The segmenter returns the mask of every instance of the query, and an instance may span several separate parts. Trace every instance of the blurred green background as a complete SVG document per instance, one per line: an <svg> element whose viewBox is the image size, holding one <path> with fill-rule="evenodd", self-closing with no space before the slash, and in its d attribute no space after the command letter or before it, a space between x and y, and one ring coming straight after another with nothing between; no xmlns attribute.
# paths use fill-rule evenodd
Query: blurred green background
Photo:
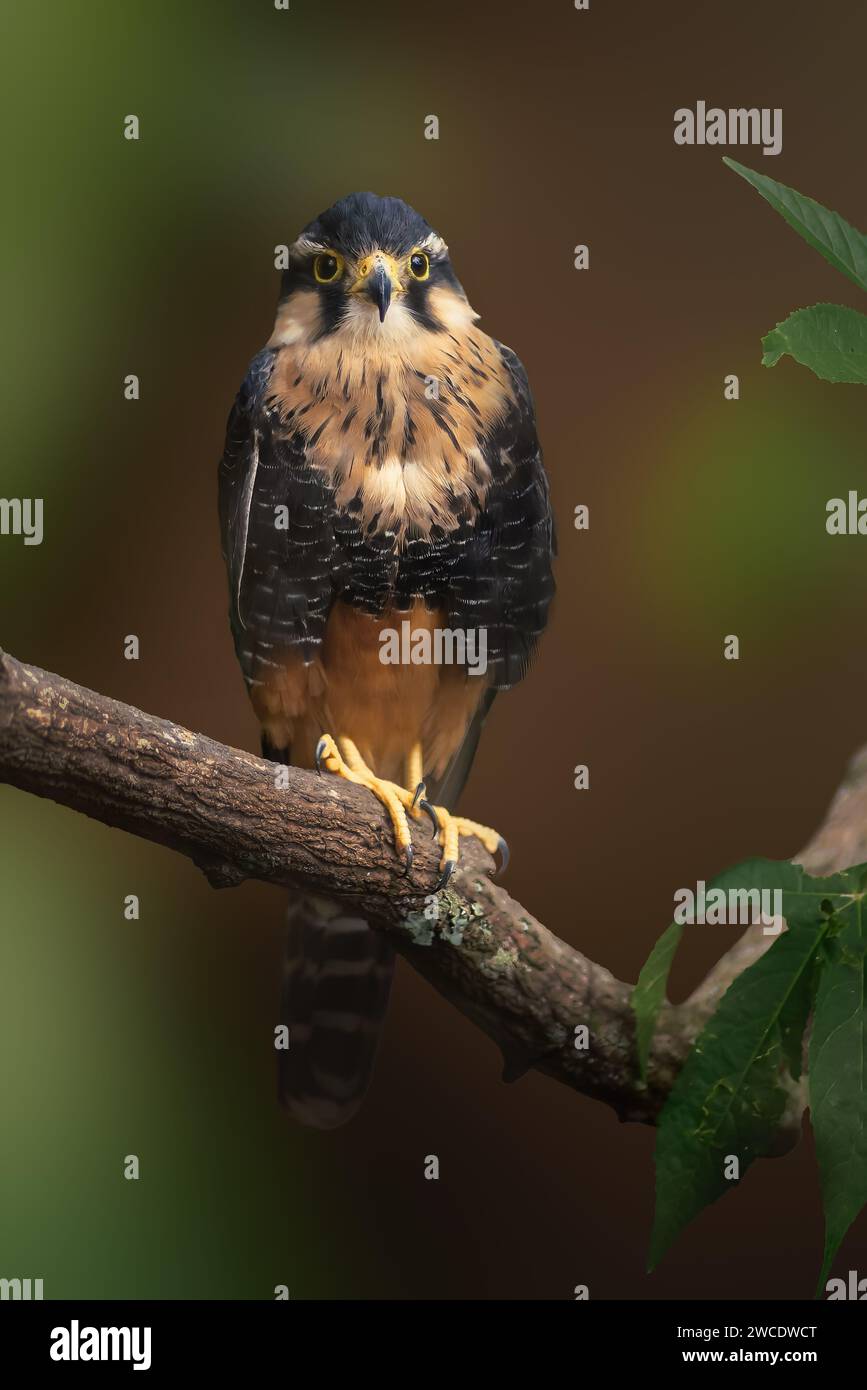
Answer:
<svg viewBox="0 0 867 1390"><path fill-rule="evenodd" d="M760 336L798 305L858 296L721 163L719 149L674 146L672 111L686 103L783 107L783 155L734 154L867 226L862 99L867 13L843 0L598 4L579 14L569 0L425 7L229 0L45 0L38 6L4 6L0 41L5 158L2 242L3 495L45 498L45 543L0 539L1 644L17 656L240 747L258 744L231 647L216 521L216 472L226 415L249 358L269 337L278 284L272 250L337 197L359 187L404 196L441 231L484 327L520 352L532 382L560 528L559 597L538 664L523 687L498 703L462 804L470 815L498 824L512 844L509 889L557 933L629 980L670 918L673 891L753 853L786 858L806 843L867 727L865 541L825 535L825 501L867 486L864 392L821 383L787 359L770 373L760 366ZM809 1297L818 1265L822 1222L809 1137L785 1160L755 1167L741 1190L701 1216L650 1279L643 1272L652 1203L652 1134L535 1074L503 1087L495 1048L402 965L373 1088L359 1119L333 1135L294 1129L275 1103L272 1041L282 937L282 894L258 884L216 894L186 860L4 787L0 847L0 1276L43 1277L47 1297L269 1297L284 1282L294 1298L568 1297L579 1282L595 1297ZM730 941L711 930L689 942L675 973L676 993L688 989ZM859 1221L837 1265L867 1268L867 1223ZM572 767L590 764L591 792L572 790ZM576 243L591 245L590 273L571 267ZM722 661L725 634L740 635L741 661ZM590 532L572 530L575 504L591 506ZM140 635L141 661L122 659L125 634ZM141 376L141 401L123 400L123 377ZM125 894L141 896L141 921L124 921ZM425 1154L440 1155L441 1181L423 1180ZM741 400L723 400L723 377L740 375ZM128 113L142 122L137 144L121 138ZM424 116L439 115L440 141L423 139ZM139 1183L121 1176L129 1152L141 1160Z"/></svg>

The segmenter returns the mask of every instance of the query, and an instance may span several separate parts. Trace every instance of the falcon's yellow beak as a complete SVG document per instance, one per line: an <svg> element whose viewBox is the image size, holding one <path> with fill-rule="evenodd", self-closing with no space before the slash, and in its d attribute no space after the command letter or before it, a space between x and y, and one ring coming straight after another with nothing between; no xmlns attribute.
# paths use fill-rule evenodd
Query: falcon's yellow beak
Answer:
<svg viewBox="0 0 867 1390"><path fill-rule="evenodd" d="M358 277L350 288L350 293L363 293L378 307L380 322L384 320L393 296L404 292L397 265L393 257L383 251L377 250L361 260L358 265Z"/></svg>

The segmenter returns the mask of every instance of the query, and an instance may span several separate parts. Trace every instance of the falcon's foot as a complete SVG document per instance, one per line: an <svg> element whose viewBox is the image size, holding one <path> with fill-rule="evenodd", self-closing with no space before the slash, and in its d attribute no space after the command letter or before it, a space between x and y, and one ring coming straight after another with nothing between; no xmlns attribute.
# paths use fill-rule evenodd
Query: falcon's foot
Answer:
<svg viewBox="0 0 867 1390"><path fill-rule="evenodd" d="M453 815L443 807L433 806L432 810L438 821L438 827L435 833L442 849L442 856L440 864L440 878L437 884L437 892L446 886L457 864L460 854L459 837L476 836L494 859L500 854L500 872L504 871L509 861L509 850L506 840L495 830L463 817Z"/></svg>
<svg viewBox="0 0 867 1390"><path fill-rule="evenodd" d="M413 860L413 848L407 812L417 818L424 811L430 816L437 830L438 824L432 809L423 796L423 784L419 779L414 790L410 791L394 783L377 777L364 761L352 740L342 737L337 740L325 734L318 743L315 754L317 770L321 773L323 767L334 774L368 789L388 811L393 827L397 852L404 860L406 874L410 870Z"/></svg>
<svg viewBox="0 0 867 1390"><path fill-rule="evenodd" d="M352 740L324 735L316 747L316 765L321 774L323 767L332 773L371 791L388 812L392 822L397 852L404 860L407 874L413 863L413 849L408 817L418 818L424 811L433 822L435 835L442 849L438 890L446 886L459 859L459 840L461 836L476 836L493 857L501 856L501 872L508 865L509 853L506 841L496 830L465 818L455 816L443 807L434 806L426 799L424 782L421 775L421 749L418 745L408 754L406 771L411 790L376 776L363 760Z"/></svg>

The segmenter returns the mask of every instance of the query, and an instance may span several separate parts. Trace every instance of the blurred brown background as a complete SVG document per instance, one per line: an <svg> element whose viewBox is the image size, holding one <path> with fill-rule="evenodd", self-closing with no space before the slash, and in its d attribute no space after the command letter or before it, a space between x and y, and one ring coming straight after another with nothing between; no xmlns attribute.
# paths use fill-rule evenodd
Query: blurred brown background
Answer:
<svg viewBox="0 0 867 1390"><path fill-rule="evenodd" d="M828 299L857 305L857 291L800 241L711 149L674 146L673 110L696 103L783 108L783 153L728 152L867 226L862 91L867 12L845 1L591 3L402 5L219 3L55 1L6 11L2 91L8 219L2 242L4 495L45 498L43 546L0 539L1 644L17 656L239 747L256 748L257 732L231 648L216 520L216 472L226 415L249 358L269 337L278 286L272 250L337 197L359 187L404 196L442 232L483 327L518 350L532 383L560 529L559 597L537 667L521 689L498 701L462 804L470 815L498 824L513 846L508 888L554 931L629 980L670 918L674 891L752 854L786 858L806 843L867 727L865 541L825 535L825 501L866 485L864 393L822 383L787 359L771 372L760 367L760 337L796 307ZM579 1282L596 1298L810 1297L820 1259L821 1211L809 1137L785 1160L755 1166L742 1187L697 1220L651 1278L643 1272L652 1208L652 1134L537 1075L503 1086L495 1048L401 964L375 1082L361 1116L341 1133L294 1129L275 1104L272 1041L282 935L282 894L257 884L217 895L187 862L4 787L0 956L0 1275L44 1277L46 1296L269 1297L280 1282L297 1298L569 1298ZM679 997L730 942L719 927L688 938L673 979ZM836 1268L867 1268L867 1223L859 1221ZM591 506L591 531L576 534L570 517L579 502ZM572 767L590 764L591 792L573 791ZM124 1154L140 1155L141 1182L122 1180ZM123 895L140 894L141 922L123 920ZM590 273L571 267L576 243L591 245ZM126 373L141 375L141 401L123 401ZM140 635L141 661L122 659L124 634ZM740 662L722 660L726 633L741 638ZM741 400L723 400L723 377L740 375ZM139 143L121 138L127 113L141 119ZM427 1153L440 1156L440 1182L422 1179ZM427 114L440 116L439 142L422 138Z"/></svg>

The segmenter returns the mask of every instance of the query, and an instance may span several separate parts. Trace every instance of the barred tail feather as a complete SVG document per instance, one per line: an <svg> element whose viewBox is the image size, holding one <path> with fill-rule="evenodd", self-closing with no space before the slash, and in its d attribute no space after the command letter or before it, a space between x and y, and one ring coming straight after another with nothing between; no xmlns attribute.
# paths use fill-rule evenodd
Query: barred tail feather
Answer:
<svg viewBox="0 0 867 1390"><path fill-rule="evenodd" d="M394 967L394 955L383 934L371 930L362 919L343 915L336 903L307 894L292 897L288 913L289 927L279 1019L289 1028L288 1049L278 1051L279 1096L295 1119L321 1129L335 1128L350 1119L359 1108L369 1084L386 1010Z"/></svg>

